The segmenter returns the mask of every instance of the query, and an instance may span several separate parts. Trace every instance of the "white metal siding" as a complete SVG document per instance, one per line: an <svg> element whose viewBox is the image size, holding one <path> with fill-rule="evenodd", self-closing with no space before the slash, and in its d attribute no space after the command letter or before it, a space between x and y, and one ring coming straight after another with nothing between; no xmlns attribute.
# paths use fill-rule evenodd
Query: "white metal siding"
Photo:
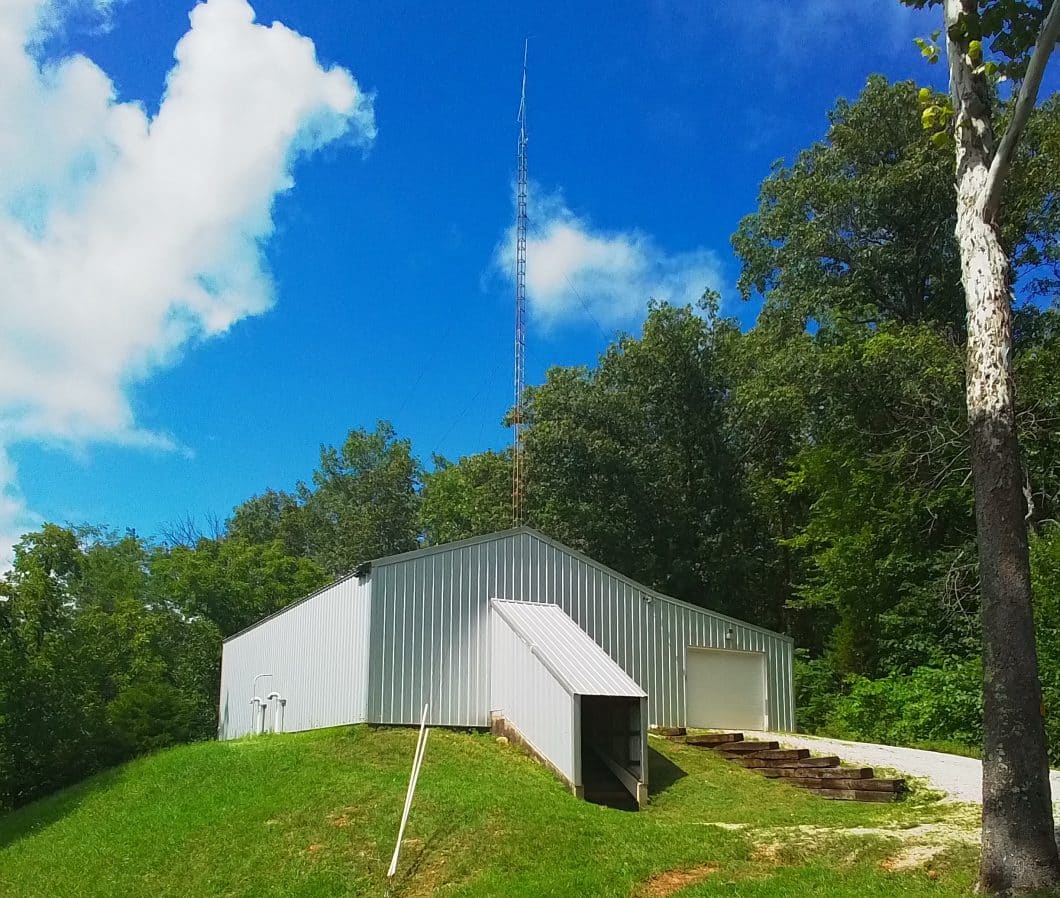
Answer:
<svg viewBox="0 0 1060 898"><path fill-rule="evenodd" d="M571 783L578 784L580 779L575 752L575 730L576 699L534 653L527 643L499 613L492 616L492 668L490 705L492 710L510 722L531 745L538 754L548 759Z"/></svg>
<svg viewBox="0 0 1060 898"><path fill-rule="evenodd" d="M651 723L670 726L685 725L685 652L688 645L763 652L767 660L767 696L770 726L780 729L794 728L792 673L793 649L791 638L656 593L579 554L529 530L517 530L381 560L373 568L373 605L368 719L374 722L416 724L424 702L430 700L432 725L489 726L489 679L488 618L490 598L556 603L648 694Z"/></svg>
<svg viewBox="0 0 1060 898"><path fill-rule="evenodd" d="M223 647L220 700L219 738L228 739L252 733L251 704L253 681L260 674L273 674L258 681L257 695L263 698L275 690L288 700L284 713L284 731L294 731L366 721L367 717L367 695L371 606L371 583L351 577L338 582L227 640Z"/></svg>
<svg viewBox="0 0 1060 898"><path fill-rule="evenodd" d="M494 599L491 603L494 616L500 615L573 695L646 698L644 691L557 605L549 603L527 602ZM496 676L496 663L491 668L491 676Z"/></svg>

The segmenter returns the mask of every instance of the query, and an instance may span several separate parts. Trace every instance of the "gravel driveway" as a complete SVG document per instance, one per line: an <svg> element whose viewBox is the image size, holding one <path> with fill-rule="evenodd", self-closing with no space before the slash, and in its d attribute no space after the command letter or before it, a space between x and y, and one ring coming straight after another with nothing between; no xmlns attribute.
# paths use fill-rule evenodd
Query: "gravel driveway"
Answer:
<svg viewBox="0 0 1060 898"><path fill-rule="evenodd" d="M947 794L949 800L982 803L982 768L979 760L931 751L783 733L745 732L746 739L773 739L788 747L809 749L818 754L834 754L844 761L871 766L889 767L913 776L927 779L934 788ZM1053 800L1060 801L1060 772L1052 771L1050 775Z"/></svg>

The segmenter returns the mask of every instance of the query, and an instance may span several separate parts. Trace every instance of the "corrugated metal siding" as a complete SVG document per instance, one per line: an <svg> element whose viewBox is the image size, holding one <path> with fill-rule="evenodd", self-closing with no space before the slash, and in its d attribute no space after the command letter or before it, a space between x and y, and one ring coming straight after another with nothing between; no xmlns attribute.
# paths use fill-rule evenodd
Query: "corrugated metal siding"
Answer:
<svg viewBox="0 0 1060 898"><path fill-rule="evenodd" d="M491 598L556 603L648 693L651 723L670 726L685 724L685 650L689 645L765 652L768 663L770 728L793 729L792 641L787 637L660 595L532 531L520 529L375 562L368 720L381 723L415 724L424 701L431 700L433 725L488 726L489 694L488 606Z"/></svg>
<svg viewBox="0 0 1060 898"><path fill-rule="evenodd" d="M523 636L501 614L493 614L491 629L491 667L489 708L510 722L531 745L538 754L546 758L572 783L580 783L574 737L575 729L576 699L560 681L533 652Z"/></svg>
<svg viewBox="0 0 1060 898"><path fill-rule="evenodd" d="M495 615L501 616L524 640L572 695L644 697L645 693L559 606L551 603L523 602L494 599L491 604ZM491 675L496 676L495 660Z"/></svg>
<svg viewBox="0 0 1060 898"><path fill-rule="evenodd" d="M258 696L263 697L275 690L288 700L284 713L284 731L295 731L358 722L367 720L368 648L371 614L371 582L351 577L335 584L226 641L223 648L219 718L219 739L234 738L252 733L251 704L253 681L260 674L273 674L258 681Z"/></svg>

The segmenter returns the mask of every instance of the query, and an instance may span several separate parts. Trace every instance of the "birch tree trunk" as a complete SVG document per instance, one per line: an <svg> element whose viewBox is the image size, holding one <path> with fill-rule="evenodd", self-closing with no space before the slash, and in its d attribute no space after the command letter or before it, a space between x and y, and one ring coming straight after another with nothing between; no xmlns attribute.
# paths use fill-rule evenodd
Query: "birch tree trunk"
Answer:
<svg viewBox="0 0 1060 898"><path fill-rule="evenodd" d="M981 580L984 686L983 825L979 890L1005 896L1055 888L1060 882L1060 863L1054 833L1033 619L1025 502L1015 422L1015 395L1012 362L1012 306L1008 257L1000 242L995 219L996 203L989 203L991 167L996 149L988 84L969 59L968 39L957 24L960 15L978 16L978 0L944 0L948 56L956 124L957 237L960 249L967 313L967 395Z"/></svg>

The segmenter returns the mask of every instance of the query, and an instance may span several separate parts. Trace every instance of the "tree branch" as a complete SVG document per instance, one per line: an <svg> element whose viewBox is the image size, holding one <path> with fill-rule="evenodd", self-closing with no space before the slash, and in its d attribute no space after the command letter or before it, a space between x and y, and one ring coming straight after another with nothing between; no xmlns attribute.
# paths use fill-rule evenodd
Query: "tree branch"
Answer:
<svg viewBox="0 0 1060 898"><path fill-rule="evenodd" d="M1001 140L990 167L983 197L983 210L986 218L993 218L999 206L1006 179L1018 141L1035 105L1043 75L1050 56L1060 36L1060 2L1054 2L1041 27L1025 76L1018 93L1012 118Z"/></svg>

